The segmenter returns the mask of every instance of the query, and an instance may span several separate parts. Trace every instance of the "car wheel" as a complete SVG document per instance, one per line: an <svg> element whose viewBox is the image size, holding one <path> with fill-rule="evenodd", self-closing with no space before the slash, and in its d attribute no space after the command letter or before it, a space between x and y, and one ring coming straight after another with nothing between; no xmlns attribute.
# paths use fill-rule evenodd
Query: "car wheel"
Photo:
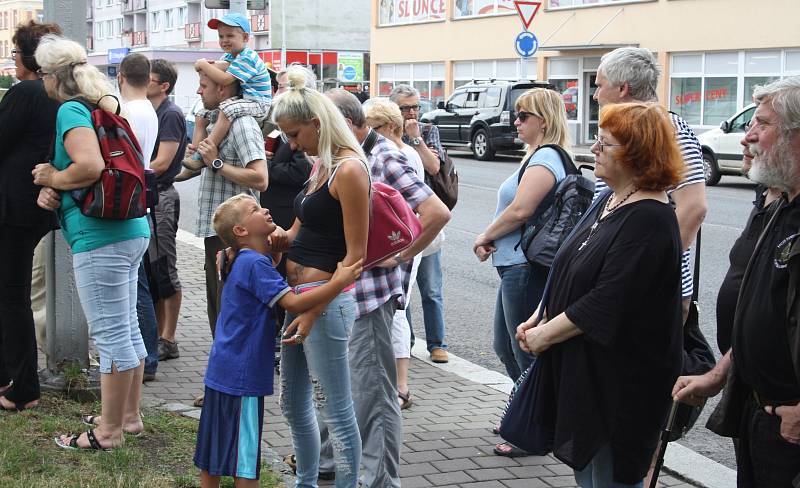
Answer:
<svg viewBox="0 0 800 488"><path fill-rule="evenodd" d="M486 130L482 129L478 129L473 133L471 144L473 153L476 159L483 161L491 160L494 157L495 153L490 143Z"/></svg>
<svg viewBox="0 0 800 488"><path fill-rule="evenodd" d="M720 180L721 174L715 158L711 153L703 151L703 161L704 173L705 181L707 186L713 186L717 184Z"/></svg>

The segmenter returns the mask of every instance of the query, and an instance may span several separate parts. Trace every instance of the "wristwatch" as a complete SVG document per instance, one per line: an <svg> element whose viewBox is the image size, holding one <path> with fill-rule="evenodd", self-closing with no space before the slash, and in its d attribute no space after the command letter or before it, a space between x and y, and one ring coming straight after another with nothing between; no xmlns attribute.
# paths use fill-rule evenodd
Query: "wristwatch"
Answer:
<svg viewBox="0 0 800 488"><path fill-rule="evenodd" d="M401 264L405 263L405 260L402 258L400 253L398 251L393 257L397 265L401 265Z"/></svg>
<svg viewBox="0 0 800 488"><path fill-rule="evenodd" d="M420 137L416 137L412 139L411 138L410 144L415 147L420 145L423 142L421 138Z"/></svg>
<svg viewBox="0 0 800 488"><path fill-rule="evenodd" d="M211 171L215 173L222 168L224 163L221 159L217 158L212 161L211 166Z"/></svg>

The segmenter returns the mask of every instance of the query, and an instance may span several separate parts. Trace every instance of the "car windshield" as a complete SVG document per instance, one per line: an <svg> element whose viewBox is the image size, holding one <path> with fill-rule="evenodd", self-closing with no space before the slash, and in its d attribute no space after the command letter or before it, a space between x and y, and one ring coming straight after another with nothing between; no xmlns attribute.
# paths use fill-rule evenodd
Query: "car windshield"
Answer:
<svg viewBox="0 0 800 488"><path fill-rule="evenodd" d="M532 87L524 87L519 88L512 88L510 96L508 99L508 110L515 110L516 102L520 96Z"/></svg>

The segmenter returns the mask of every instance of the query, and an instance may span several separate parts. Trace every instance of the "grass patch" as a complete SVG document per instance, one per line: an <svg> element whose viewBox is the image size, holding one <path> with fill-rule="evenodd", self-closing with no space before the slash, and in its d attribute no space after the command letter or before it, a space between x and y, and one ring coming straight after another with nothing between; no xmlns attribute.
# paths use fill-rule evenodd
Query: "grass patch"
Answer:
<svg viewBox="0 0 800 488"><path fill-rule="evenodd" d="M52 439L58 434L83 432L88 428L80 422L81 415L100 411L99 404L78 403L58 396L43 395L39 408L17 413L0 412L0 488L64 488L81 487L116 488L167 487L189 488L200 487L199 472L192 464L198 421L156 409L144 411L145 434L138 438L126 436L124 447L108 452L64 450L58 447ZM260 487L271 488L283 486L276 476L265 468L261 475ZM222 487L233 487L233 479L223 478Z"/></svg>

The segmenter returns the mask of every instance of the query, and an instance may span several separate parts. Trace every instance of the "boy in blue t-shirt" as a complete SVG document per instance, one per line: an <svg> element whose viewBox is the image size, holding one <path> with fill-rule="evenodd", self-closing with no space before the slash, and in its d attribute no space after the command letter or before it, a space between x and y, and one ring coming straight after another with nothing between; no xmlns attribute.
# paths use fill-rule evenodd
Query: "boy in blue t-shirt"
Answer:
<svg viewBox="0 0 800 488"><path fill-rule="evenodd" d="M276 304L293 313L301 313L319 304L328 303L360 275L362 261L346 267L341 262L329 282L301 294L290 293L291 289L275 269L270 254L268 238L276 227L267 209L262 208L252 196L241 194L224 201L217 209L213 217L214 229L223 241L238 253L227 277L221 298L221 310L204 380L205 388L204 402L199 425L194 463L201 471L201 482L203 487L219 487L220 476L233 476L237 487L258 486L264 396L273 394L274 343L275 329L272 308ZM295 342L300 345L306 337L294 335Z"/></svg>
<svg viewBox="0 0 800 488"><path fill-rule="evenodd" d="M208 138L217 148L228 134L232 120L245 115L250 115L260 121L266 117L272 101L272 84L268 69L256 52L247 46L251 30L249 21L242 14L229 13L218 19L210 19L207 26L218 31L220 48L226 53L216 62L200 58L195 63L195 70L210 78L214 83L226 86L238 81L241 87L242 97L226 100L221 103L216 121ZM211 117L208 111L201 111L197 116L192 139L192 148L196 148L199 143L206 138L206 131ZM184 167L194 171L200 170L204 165L202 158L196 151L191 158L184 161Z"/></svg>

